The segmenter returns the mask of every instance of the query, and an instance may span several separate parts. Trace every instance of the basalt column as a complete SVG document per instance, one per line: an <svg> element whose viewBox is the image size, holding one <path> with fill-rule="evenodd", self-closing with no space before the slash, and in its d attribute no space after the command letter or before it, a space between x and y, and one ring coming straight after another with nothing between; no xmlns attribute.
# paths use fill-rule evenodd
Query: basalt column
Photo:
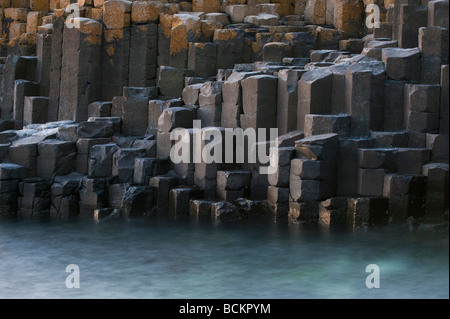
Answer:
<svg viewBox="0 0 450 319"><path fill-rule="evenodd" d="M383 63L377 62L368 62L355 64L349 67L346 72L345 105L346 113L352 116L352 120L350 128L350 136L369 136L370 130L377 131L381 131L384 123L384 93L386 76Z"/></svg>
<svg viewBox="0 0 450 319"><path fill-rule="evenodd" d="M1 119L8 120L13 119L14 115L14 101L15 103L14 91L16 80L21 79L31 81L35 78L30 74L28 74L28 70L33 68L32 61L33 63L33 59L28 57L21 57L14 55L9 55L3 68L3 94L0 106L1 106Z"/></svg>
<svg viewBox="0 0 450 319"><path fill-rule="evenodd" d="M189 42L199 42L201 35L201 23L199 18L191 15L183 14L175 14L172 23L170 46L170 66L183 69L187 67L188 57Z"/></svg>
<svg viewBox="0 0 450 319"><path fill-rule="evenodd" d="M87 120L88 110L89 103L100 100L100 75L101 43L102 25L98 22L85 18L73 18L73 26L66 23L64 28L63 51L61 74L60 103L58 118L61 120L66 120L83 121Z"/></svg>
<svg viewBox="0 0 450 319"><path fill-rule="evenodd" d="M279 130L279 134L284 134L297 129L297 121L298 87L298 82L305 71L304 70L288 69L278 71L278 89L277 112L277 126Z"/></svg>
<svg viewBox="0 0 450 319"><path fill-rule="evenodd" d="M300 130L304 130L305 115L310 114L327 114L331 113L332 79L333 79L333 75L331 71L325 68L318 68L320 69L311 70L305 73L298 82L298 97L297 120L297 128Z"/></svg>
<svg viewBox="0 0 450 319"><path fill-rule="evenodd" d="M50 75L52 43L52 25L41 26L37 39L37 64L36 79L40 84L40 95L49 97Z"/></svg>
<svg viewBox="0 0 450 319"><path fill-rule="evenodd" d="M131 14L131 34L130 45L129 68L128 67L129 74L128 85L132 87L143 87L154 86L156 83L157 72L158 38L158 27L159 15L162 11L164 7L162 3L155 1L134 1L132 5Z"/></svg>
<svg viewBox="0 0 450 319"><path fill-rule="evenodd" d="M106 26L103 33L102 69L102 76L101 99L105 101L112 100L113 97L122 95L123 87L128 85L129 75L130 41L131 36L130 25L132 2L121 0L109 0L104 3L103 21Z"/></svg>
<svg viewBox="0 0 450 319"><path fill-rule="evenodd" d="M214 42L217 47L217 68L222 69L233 68L234 64L241 63L243 62L244 35L244 31L237 29L216 29L214 35Z"/></svg>
<svg viewBox="0 0 450 319"><path fill-rule="evenodd" d="M56 121L58 118L58 113L60 97L61 73L62 53L62 49L64 26L64 16L63 18L64 10L55 10L54 17L52 32L51 55L50 67L49 76L49 96L48 119L50 121Z"/></svg>
<svg viewBox="0 0 450 319"><path fill-rule="evenodd" d="M156 84L157 54L157 25L153 23L140 25L131 27L131 33L129 71L129 86L146 87L151 86Z"/></svg>

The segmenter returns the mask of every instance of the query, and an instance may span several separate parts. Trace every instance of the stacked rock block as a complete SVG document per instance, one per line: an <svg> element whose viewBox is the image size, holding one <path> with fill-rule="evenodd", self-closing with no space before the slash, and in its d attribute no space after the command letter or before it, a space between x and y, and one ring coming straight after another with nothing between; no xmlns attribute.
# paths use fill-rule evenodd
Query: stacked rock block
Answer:
<svg viewBox="0 0 450 319"><path fill-rule="evenodd" d="M217 69L232 68L237 63L252 62L262 57L265 44L267 61L279 53L307 57L309 53L305 48L312 47L320 33L313 28L304 28L301 19L302 11L295 10L297 3L293 1L232 1L167 3L156 1L128 1L124 0L96 1L79 1L77 6L67 1L41 1L2 2L2 26L6 47L10 53L20 55L37 55L37 67L35 76L31 79L21 76L15 78L39 82L33 92L24 91L24 96L49 96L47 121L67 118L82 121L87 119L86 106L100 99L108 101L121 94L123 86L148 87L160 83L162 95L179 96L179 91L168 91L164 89L167 81L159 68L164 66L177 68L185 75L182 70L188 68L198 77L210 77L216 74ZM16 99L4 99L5 108L11 108L17 98L19 106L22 99L20 91ZM22 116L20 111L15 118L19 129ZM61 72L76 75L72 77L61 77ZM233 18L238 12L242 12L242 20ZM85 61L76 55L92 57Z"/></svg>
<svg viewBox="0 0 450 319"><path fill-rule="evenodd" d="M217 183L216 196L219 200L230 201L236 200L240 198L248 197L248 193L251 180L251 172L246 170L234 170L230 171L217 171Z"/></svg>
<svg viewBox="0 0 450 319"><path fill-rule="evenodd" d="M88 122L76 123L70 121L53 123L45 125L35 125L30 128L8 133L2 132L2 140L14 140L7 149L6 162L1 164L1 171L2 216L39 217L54 218L93 217L95 211L99 219L114 216L129 218L139 217L153 212L156 200L155 192L160 188L150 186L150 176L159 176L168 173L171 163L156 158L156 141L137 137L119 136L121 122L112 117L102 118L90 118ZM135 162L139 159L150 159L152 155L156 165L146 165L142 173L143 179L134 184L135 170ZM171 174L168 179L176 178L172 183L173 187L178 186L183 180ZM160 194L165 192L162 185ZM165 189L168 197L169 189ZM167 198L163 202L167 203Z"/></svg>
<svg viewBox="0 0 450 319"><path fill-rule="evenodd" d="M132 1L112 0L103 2L103 19L104 29L102 43L102 60L101 74L102 78L101 97L102 100L110 100L115 96L122 94L122 88L127 85L129 77L130 37L131 15Z"/></svg>
<svg viewBox="0 0 450 319"><path fill-rule="evenodd" d="M217 189L221 190L225 193L226 188L222 189L218 184L218 171L225 170L224 163L223 165L225 156L224 151L224 128L208 127L200 129L202 130L196 134L200 134L201 139L198 149L207 154L213 154L217 160L210 162L204 160L203 156L195 161L194 174L194 184L198 186L204 193L204 198L215 198L217 194ZM217 148L213 148L216 137L213 132L217 132L220 143ZM221 196L226 196L226 194L222 194ZM217 154L215 153L217 149Z"/></svg>
<svg viewBox="0 0 450 319"><path fill-rule="evenodd" d="M198 102L199 106L196 112L197 116L197 119L201 120L202 127L215 126L220 126L221 122L222 110L223 93L222 92L223 86L223 82L206 82L201 88L199 92Z"/></svg>
<svg viewBox="0 0 450 319"><path fill-rule="evenodd" d="M55 178L54 182L51 186L51 197L50 216L53 218L74 218L78 217L80 204L79 203L79 192L81 188L83 175L74 173L61 177Z"/></svg>
<svg viewBox="0 0 450 319"><path fill-rule="evenodd" d="M69 117L78 121L87 120L85 105L100 99L110 101L113 97L121 94L123 86L154 86L158 81L159 67L168 66L180 69L191 69L194 75L200 77L210 77L215 75L217 70L233 68L234 64L259 60L265 54L266 61L280 60L280 54L306 58L309 54L308 49L326 40L328 30L304 27L302 16L306 1L246 1L184 2L170 3L155 1L132 1L120 0L98 1L78 1L77 5L66 1L53 1L42 0L17 2L3 1L1 13L4 45L9 53L24 56L37 54L38 59L35 80L40 84L39 95L49 97L48 121ZM60 76L61 72L75 74L78 82ZM86 61L77 57L78 49L80 55L93 57ZM335 38L345 38L344 33L331 36ZM6 107L10 107L11 101L5 101ZM77 110L72 109L71 104L77 104Z"/></svg>
<svg viewBox="0 0 450 319"><path fill-rule="evenodd" d="M18 191L19 185L18 187L19 182L23 177L23 167L19 165L7 163L0 163L0 195L2 199L0 207L0 212L2 217L10 217L15 215L18 209L17 204Z"/></svg>
<svg viewBox="0 0 450 319"><path fill-rule="evenodd" d="M307 137L295 142L296 158L291 160L290 180L289 184L291 200L290 206L293 208L292 216L296 219L305 220L317 220L318 216L318 203L321 201L336 195L336 168L338 144L339 139L337 134L332 133Z"/></svg>
<svg viewBox="0 0 450 319"><path fill-rule="evenodd" d="M162 5L156 2L140 1L136 1L132 3L131 16L131 23L132 21L131 31L129 65L129 79L128 83L130 86L143 87L154 86L156 83L156 76L158 48L157 46L158 28L159 13L162 9Z"/></svg>
<svg viewBox="0 0 450 319"><path fill-rule="evenodd" d="M19 186L19 192L20 196L18 199L18 215L24 217L44 217L50 215L51 197L50 195L51 191L51 186L45 179L41 178L32 178L23 180Z"/></svg>
<svg viewBox="0 0 450 319"><path fill-rule="evenodd" d="M113 198L107 194L109 190L106 178L95 178L85 177L82 179L81 186L79 192L79 210L77 213L82 216L89 216L94 210L104 208L109 205L109 198ZM115 186L111 186L112 189Z"/></svg>
<svg viewBox="0 0 450 319"><path fill-rule="evenodd" d="M331 0L147 1L77 1L31 1L2 1L0 14L2 39L0 66L1 90L0 159L5 170L1 177L2 215L59 218L84 216L98 220L118 217L131 218L157 214L223 223L257 216L264 209L273 220L280 222L317 222L325 227L365 228L424 217L442 218L448 211L448 18L448 1L387 0L383 1ZM240 146L234 130L233 153L225 147L229 128L250 132L255 129L256 145L249 145L247 138ZM381 15L381 28L367 29L365 7L369 4L379 5ZM173 151L189 152L187 162L173 161ZM249 161L249 155L256 150L266 154L267 160ZM212 152L219 161L211 164L202 158L202 151ZM279 128L275 144L269 143L271 128ZM276 170L264 175L270 160L276 162ZM181 141L190 141L187 148L173 149ZM231 157L235 163L225 163Z"/></svg>
<svg viewBox="0 0 450 319"><path fill-rule="evenodd" d="M270 185L267 190L267 199L269 204L269 208L272 212L275 221L282 221L286 222L287 220L289 210L290 188L291 160L294 156L295 151L294 147L275 147L270 149L271 155L270 153L271 159L275 161L278 165L277 171L273 174L268 174L268 180Z"/></svg>
<svg viewBox="0 0 450 319"><path fill-rule="evenodd" d="M102 26L99 22L84 18L72 18L74 24L78 23L81 28L72 27L68 27L66 22L63 33L61 72L60 95L58 119L69 119L80 122L87 119L88 104L100 100L100 70ZM71 74L74 76L64 76L64 74Z"/></svg>

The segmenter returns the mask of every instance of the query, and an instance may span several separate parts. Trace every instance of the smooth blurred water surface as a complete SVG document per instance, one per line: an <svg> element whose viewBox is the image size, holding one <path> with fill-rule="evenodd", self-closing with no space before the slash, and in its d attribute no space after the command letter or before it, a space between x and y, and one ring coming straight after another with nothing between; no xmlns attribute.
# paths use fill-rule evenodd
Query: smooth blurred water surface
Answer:
<svg viewBox="0 0 450 319"><path fill-rule="evenodd" d="M384 228L367 232L350 233L311 228L276 225L243 225L232 227L193 224L188 222L148 220L144 221L99 223L77 222L0 221L0 298L251 298L359 298L449 298L449 233L410 233L403 229ZM381 274L381 289L366 289L366 267L370 264L378 264ZM67 264L77 264L80 269L80 289L68 289L65 284Z"/></svg>

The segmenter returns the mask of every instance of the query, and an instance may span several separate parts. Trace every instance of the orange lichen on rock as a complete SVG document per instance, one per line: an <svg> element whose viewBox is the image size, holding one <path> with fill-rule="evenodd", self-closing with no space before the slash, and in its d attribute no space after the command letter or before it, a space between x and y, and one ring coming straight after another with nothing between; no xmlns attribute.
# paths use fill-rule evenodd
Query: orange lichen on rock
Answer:
<svg viewBox="0 0 450 319"><path fill-rule="evenodd" d="M212 41L214 37L215 30L224 28L222 27L224 26L220 23L216 21L210 20L202 20L201 23L201 30L202 36L204 39L208 39L208 41Z"/></svg>
<svg viewBox="0 0 450 319"><path fill-rule="evenodd" d="M11 0L11 7L16 8L27 8L29 5L29 0Z"/></svg>
<svg viewBox="0 0 450 319"><path fill-rule="evenodd" d="M175 54L187 49L188 47L188 31L185 25L178 25L174 27L173 27L171 31L170 53L171 54Z"/></svg>
<svg viewBox="0 0 450 319"><path fill-rule="evenodd" d="M53 15L55 18L59 18L64 17L65 13L65 10L63 9L55 9L53 13Z"/></svg>
<svg viewBox="0 0 450 319"><path fill-rule="evenodd" d="M29 8L33 11L49 12L50 8L50 0L29 0Z"/></svg>
<svg viewBox="0 0 450 319"><path fill-rule="evenodd" d="M71 4L70 0L59 0L59 5L60 9L64 9L70 4Z"/></svg>
<svg viewBox="0 0 450 319"><path fill-rule="evenodd" d="M271 3L273 3L277 4L277 13L281 16L295 15L295 3L300 1L290 0L271 0Z"/></svg>
<svg viewBox="0 0 450 319"><path fill-rule="evenodd" d="M113 56L115 52L115 49L113 45L107 45L106 48L107 48L106 51L109 56Z"/></svg>
<svg viewBox="0 0 450 319"><path fill-rule="evenodd" d="M92 7L93 5L93 0L76 0L78 1L78 5L81 7L85 6L86 7Z"/></svg>
<svg viewBox="0 0 450 319"><path fill-rule="evenodd" d="M104 32L104 38L106 42L113 42L118 41L124 38L124 30L122 29L106 29Z"/></svg>
<svg viewBox="0 0 450 319"><path fill-rule="evenodd" d="M171 34L172 22L174 17L172 15L164 14L160 14L160 18L159 16L160 22L160 27L162 28L164 35L166 38L170 38Z"/></svg>
<svg viewBox="0 0 450 319"><path fill-rule="evenodd" d="M42 23L40 24L44 25L49 24L53 24L55 20L55 15L47 15L42 17Z"/></svg>
<svg viewBox="0 0 450 319"><path fill-rule="evenodd" d="M0 8L7 8L11 6L11 0L0 0Z"/></svg>
<svg viewBox="0 0 450 319"><path fill-rule="evenodd" d="M357 34L361 30L361 26L363 22L364 18L364 5L362 1L356 0L341 0L335 2L334 21L334 26L339 30L347 32L353 34Z"/></svg>
<svg viewBox="0 0 450 319"><path fill-rule="evenodd" d="M98 8L103 7L103 5L105 1L106 0L93 0L94 7Z"/></svg>
<svg viewBox="0 0 450 319"><path fill-rule="evenodd" d="M9 36L11 39L14 38L18 37L23 34L26 33L26 23L24 23L14 22L10 24L9 31Z"/></svg>
<svg viewBox="0 0 450 319"><path fill-rule="evenodd" d="M24 8L5 8L4 11L4 15L5 19L10 19L19 22L26 22L27 16L29 10Z"/></svg>
<svg viewBox="0 0 450 319"><path fill-rule="evenodd" d="M90 17L88 18L98 21L102 21L103 17L103 9L101 8L97 8L93 7L95 8L91 8L90 13Z"/></svg>
<svg viewBox="0 0 450 319"><path fill-rule="evenodd" d="M55 9L59 9L61 8L60 5L60 0L50 0L49 3L49 10L54 11Z"/></svg>
<svg viewBox="0 0 450 319"><path fill-rule="evenodd" d="M175 14L172 23L172 28L176 27L180 25L184 25L189 31L193 36L200 36L201 31L201 27L200 18L194 15L188 14Z"/></svg>
<svg viewBox="0 0 450 319"><path fill-rule="evenodd" d="M237 34L236 30L230 29L217 29L219 30L215 30L214 36L214 40L218 40L225 41L229 40L234 39L238 36L238 32Z"/></svg>
<svg viewBox="0 0 450 319"><path fill-rule="evenodd" d="M27 16L27 21L26 32L29 33L36 33L38 29L38 25L39 27L42 23L43 12L39 12L33 11L34 12L29 12Z"/></svg>
<svg viewBox="0 0 450 319"><path fill-rule="evenodd" d="M86 18L69 18L66 22L66 27L71 26L77 28L82 34L86 35L86 41L87 41L93 44L101 44L102 28L102 24L94 20Z"/></svg>
<svg viewBox="0 0 450 319"><path fill-rule="evenodd" d="M175 54L188 49L188 45L189 41L193 42L200 39L201 33L201 24L200 20L197 16L186 14L178 14L174 16L172 23L170 53Z"/></svg>
<svg viewBox="0 0 450 319"><path fill-rule="evenodd" d="M164 11L164 5L157 1L134 1L132 5L131 16L131 21L134 23L142 23L157 22L159 18L159 14Z"/></svg>
<svg viewBox="0 0 450 319"><path fill-rule="evenodd" d="M326 11L327 1L325 0L308 0L305 10L305 20L311 23L318 24L325 24L326 20Z"/></svg>
<svg viewBox="0 0 450 319"><path fill-rule="evenodd" d="M110 29L117 29L131 26L131 16L132 2L124 0L109 0L104 3L103 21L106 27Z"/></svg>
<svg viewBox="0 0 450 319"><path fill-rule="evenodd" d="M164 13L173 15L178 13L180 11L180 7L178 3L164 3Z"/></svg>
<svg viewBox="0 0 450 319"><path fill-rule="evenodd" d="M222 7L221 5L221 1L219 0L192 0L192 5L193 11L198 12L210 13L215 12L221 12Z"/></svg>

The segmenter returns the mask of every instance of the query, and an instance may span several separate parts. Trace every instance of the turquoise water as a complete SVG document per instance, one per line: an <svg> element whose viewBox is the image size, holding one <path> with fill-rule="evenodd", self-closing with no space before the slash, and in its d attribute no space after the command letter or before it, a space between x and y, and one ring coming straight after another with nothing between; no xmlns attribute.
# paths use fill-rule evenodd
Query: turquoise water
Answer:
<svg viewBox="0 0 450 319"><path fill-rule="evenodd" d="M449 298L449 233L410 233L403 229L387 228L357 233L329 231L320 228L276 225L242 225L230 227L194 224L190 222L148 220L131 222L116 221L97 224L86 221L74 222L0 221L0 298L289 298ZM67 289L65 282L68 275L65 271L68 264L78 264L80 271L80 289ZM380 267L380 289L368 289L365 284L368 274L364 270L371 263Z"/></svg>

